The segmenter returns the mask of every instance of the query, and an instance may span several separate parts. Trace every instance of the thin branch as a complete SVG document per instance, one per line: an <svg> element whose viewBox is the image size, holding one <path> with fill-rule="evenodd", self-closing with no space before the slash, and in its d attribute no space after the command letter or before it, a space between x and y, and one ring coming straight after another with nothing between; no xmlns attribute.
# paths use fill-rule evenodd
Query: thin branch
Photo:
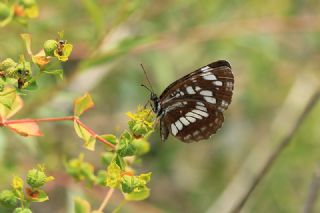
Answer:
<svg viewBox="0 0 320 213"><path fill-rule="evenodd" d="M320 91L317 91L310 100L306 107L302 113L297 120L293 127L287 135L287 136L283 138L283 139L278 146L274 151L268 158L267 162L266 163L259 172L257 176L254 179L249 187L248 191L246 193L234 208L231 212L240 212L242 208L243 207L254 190L263 178L267 173L281 153L290 142L294 135L297 131L299 127L303 124L303 122L317 103L320 97Z"/></svg>
<svg viewBox="0 0 320 213"><path fill-rule="evenodd" d="M15 124L24 123L37 122L35 123L44 122L49 122L60 121L73 120L75 119L74 116L66 116L68 117L64 117L48 118L31 119L24 119L14 120L10 120L3 122L3 125Z"/></svg>
<svg viewBox="0 0 320 213"><path fill-rule="evenodd" d="M11 120L0 122L0 127L12 124L18 124L36 122L34 123L47 122L66 121L73 121L77 122L80 126L87 130L91 135L99 141L105 144L110 147L110 148L115 149L115 145L106 140L100 136L93 130L86 125L78 118L74 116L68 116L64 117L48 118L31 119L27 119Z"/></svg>
<svg viewBox="0 0 320 213"><path fill-rule="evenodd" d="M107 205L114 191L114 188L110 188L110 189L107 193L105 197L98 210L98 212L103 212L103 211Z"/></svg>
<svg viewBox="0 0 320 213"><path fill-rule="evenodd" d="M313 209L314 205L319 193L320 183L320 166L319 164L316 170L312 181L309 188L309 192L307 198L305 202L304 207L302 212L305 213L309 213L313 212Z"/></svg>

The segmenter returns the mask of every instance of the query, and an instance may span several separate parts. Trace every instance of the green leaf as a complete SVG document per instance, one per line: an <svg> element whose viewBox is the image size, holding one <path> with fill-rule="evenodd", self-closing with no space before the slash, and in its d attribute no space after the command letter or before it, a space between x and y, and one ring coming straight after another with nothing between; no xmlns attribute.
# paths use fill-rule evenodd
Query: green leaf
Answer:
<svg viewBox="0 0 320 213"><path fill-rule="evenodd" d="M74 102L74 114L75 116L79 116L81 115L87 110L93 107L94 105L94 103L89 93L87 93L82 96L82 97L77 98Z"/></svg>
<svg viewBox="0 0 320 213"><path fill-rule="evenodd" d="M108 166L115 157L115 153L111 152L104 152L101 157L102 164L105 166Z"/></svg>
<svg viewBox="0 0 320 213"><path fill-rule="evenodd" d="M27 123L6 124L5 126L11 129L12 131L17 133L24 137L31 136L42 136L42 132L40 130L39 125L35 122L25 122Z"/></svg>
<svg viewBox="0 0 320 213"><path fill-rule="evenodd" d="M98 185L105 186L108 184L106 182L107 178L107 172L104 170L99 170L97 175L96 182Z"/></svg>
<svg viewBox="0 0 320 213"><path fill-rule="evenodd" d="M115 135L111 134L103 134L105 135L101 135L99 136L111 143L115 145L118 143L117 138Z"/></svg>
<svg viewBox="0 0 320 213"><path fill-rule="evenodd" d="M120 140L119 144L117 148L117 152L121 157L130 156L134 155L136 150L134 145L132 143L133 138L132 137L130 133L126 131L127 132L124 132L120 138Z"/></svg>
<svg viewBox="0 0 320 213"><path fill-rule="evenodd" d="M150 189L146 188L145 188L142 190L137 192L127 193L123 193L126 200L133 201L139 201L144 200L149 197L150 193Z"/></svg>
<svg viewBox="0 0 320 213"><path fill-rule="evenodd" d="M106 182L107 186L112 187L110 188L115 188L119 186L121 179L121 168L117 165L115 161L112 161L108 167L107 170L107 178Z"/></svg>
<svg viewBox="0 0 320 213"><path fill-rule="evenodd" d="M16 99L17 93L15 89L9 87L5 87L3 91L1 92L0 93L0 104L7 108L8 110L12 109L12 107Z"/></svg>
<svg viewBox="0 0 320 213"><path fill-rule="evenodd" d="M12 191L18 199L24 199L24 194L23 189L24 183L22 179L23 178L17 177L19 176L14 176L12 179L11 188L12 186Z"/></svg>
<svg viewBox="0 0 320 213"><path fill-rule="evenodd" d="M75 213L90 213L91 211L91 207L89 202L83 199L79 198L75 198L74 205L75 203Z"/></svg>
<svg viewBox="0 0 320 213"><path fill-rule="evenodd" d="M57 76L61 79L63 79L63 75L64 73L63 69L54 69L52 70L43 70L44 73Z"/></svg>
<svg viewBox="0 0 320 213"><path fill-rule="evenodd" d="M149 152L150 148L150 144L143 138L139 139L134 139L132 142L132 143L135 148L135 155L140 156L148 152Z"/></svg>
<svg viewBox="0 0 320 213"><path fill-rule="evenodd" d="M27 52L30 56L34 55L32 54L31 45L31 35L29 34L21 34L21 38L22 38L24 42L26 47Z"/></svg>
<svg viewBox="0 0 320 213"><path fill-rule="evenodd" d="M121 188L124 193L140 192L140 191L145 189L146 188L147 188L146 184L150 181L151 175L151 173L146 173L148 174L142 174L138 176L134 176L124 175L121 180Z"/></svg>
<svg viewBox="0 0 320 213"><path fill-rule="evenodd" d="M4 9L6 13L7 14L1 14L0 27L3 27L7 25L12 19L14 15L14 10L13 6L9 8L9 7L5 5L7 4L5 4L1 2L0 3L0 9L2 13Z"/></svg>
<svg viewBox="0 0 320 213"><path fill-rule="evenodd" d="M23 88L26 90L32 91L38 89L38 86L36 81L32 81L31 83L28 83L27 87Z"/></svg>
<svg viewBox="0 0 320 213"><path fill-rule="evenodd" d="M95 149L96 138L92 136L92 135L88 130L84 128L75 120L74 123L74 127L77 135L84 141L84 145L83 146L89 150L94 151Z"/></svg>
<svg viewBox="0 0 320 213"><path fill-rule="evenodd" d="M11 117L17 113L23 106L23 101L20 96L19 97L14 89L12 92L12 89L8 88L8 90L5 89L1 94L0 92L0 103L4 103L6 105L0 104L0 120L5 120ZM13 93L15 94L10 94Z"/></svg>
<svg viewBox="0 0 320 213"><path fill-rule="evenodd" d="M73 159L69 160L71 161L65 162L65 166L67 173L78 181L85 180L91 185L95 184L96 178L94 174L94 167L93 165L89 163L84 161L84 155L82 154L80 154L78 158Z"/></svg>
<svg viewBox="0 0 320 213"><path fill-rule="evenodd" d="M46 195L45 191L41 190L37 190L38 193L36 197L32 197L31 200L33 202L43 202L49 200L49 198L47 194Z"/></svg>
<svg viewBox="0 0 320 213"><path fill-rule="evenodd" d="M122 169L120 170L124 170L126 166L126 164L123 158L117 154L115 158L115 163Z"/></svg>

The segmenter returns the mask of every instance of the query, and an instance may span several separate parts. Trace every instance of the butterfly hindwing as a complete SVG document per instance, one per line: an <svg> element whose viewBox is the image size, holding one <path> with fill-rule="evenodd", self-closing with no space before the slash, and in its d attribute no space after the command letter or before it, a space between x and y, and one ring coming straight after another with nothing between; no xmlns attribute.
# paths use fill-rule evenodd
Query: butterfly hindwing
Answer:
<svg viewBox="0 0 320 213"><path fill-rule="evenodd" d="M187 101L183 101L178 105L176 101L176 108L172 108L172 110L167 111L165 115L161 119L160 124L162 129L166 129L166 133L170 131L172 135L176 137L182 141L187 143L200 140L207 139L221 127L224 120L222 112L216 109L216 107L203 101L198 101L191 100Z"/></svg>

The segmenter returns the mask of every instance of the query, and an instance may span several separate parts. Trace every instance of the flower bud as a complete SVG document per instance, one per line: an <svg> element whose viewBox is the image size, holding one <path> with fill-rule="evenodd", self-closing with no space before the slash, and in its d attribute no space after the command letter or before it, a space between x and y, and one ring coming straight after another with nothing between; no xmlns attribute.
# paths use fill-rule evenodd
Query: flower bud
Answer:
<svg viewBox="0 0 320 213"><path fill-rule="evenodd" d="M4 20L10 16L10 10L9 6L4 3L0 2L0 21Z"/></svg>
<svg viewBox="0 0 320 213"><path fill-rule="evenodd" d="M104 152L101 158L102 163L106 166L108 166L114 157L114 153L109 152L105 152L105 154Z"/></svg>
<svg viewBox="0 0 320 213"><path fill-rule="evenodd" d="M13 213L32 213L31 209L27 208L16 208Z"/></svg>
<svg viewBox="0 0 320 213"><path fill-rule="evenodd" d="M4 206L5 207L9 208L13 208L17 206L17 199L14 194L11 190L4 190L0 192L0 204Z"/></svg>
<svg viewBox="0 0 320 213"><path fill-rule="evenodd" d="M14 59L8 58L4 60L0 63L0 70L6 71L7 70L15 67L17 64L15 61L12 60Z"/></svg>
<svg viewBox="0 0 320 213"><path fill-rule="evenodd" d="M54 56L54 51L57 49L58 45L57 41L53 40L49 40L45 41L45 42L43 46L46 56Z"/></svg>
<svg viewBox="0 0 320 213"><path fill-rule="evenodd" d="M134 139L132 142L133 145L135 149L135 154L139 156L140 155L142 155L146 153L150 150L150 145L146 140L141 138L142 139Z"/></svg>
<svg viewBox="0 0 320 213"><path fill-rule="evenodd" d="M29 170L26 179L27 183L33 188L37 188L43 186L47 181L47 177L45 173L44 172L37 169L31 169L33 170Z"/></svg>

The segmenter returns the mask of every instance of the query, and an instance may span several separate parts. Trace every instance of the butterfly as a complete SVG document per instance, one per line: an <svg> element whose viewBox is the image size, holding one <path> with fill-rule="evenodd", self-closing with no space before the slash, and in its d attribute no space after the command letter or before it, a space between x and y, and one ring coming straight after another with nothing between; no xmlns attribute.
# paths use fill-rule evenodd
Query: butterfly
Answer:
<svg viewBox="0 0 320 213"><path fill-rule="evenodd" d="M234 77L229 62L224 60L220 60L206 65L175 81L168 86L159 97L151 90L144 85L151 93L150 98L152 110L160 121L160 135L162 140L167 140L169 133L183 142L188 143L207 139L219 129L220 129L224 120L223 112L227 109L232 99L234 84Z"/></svg>

